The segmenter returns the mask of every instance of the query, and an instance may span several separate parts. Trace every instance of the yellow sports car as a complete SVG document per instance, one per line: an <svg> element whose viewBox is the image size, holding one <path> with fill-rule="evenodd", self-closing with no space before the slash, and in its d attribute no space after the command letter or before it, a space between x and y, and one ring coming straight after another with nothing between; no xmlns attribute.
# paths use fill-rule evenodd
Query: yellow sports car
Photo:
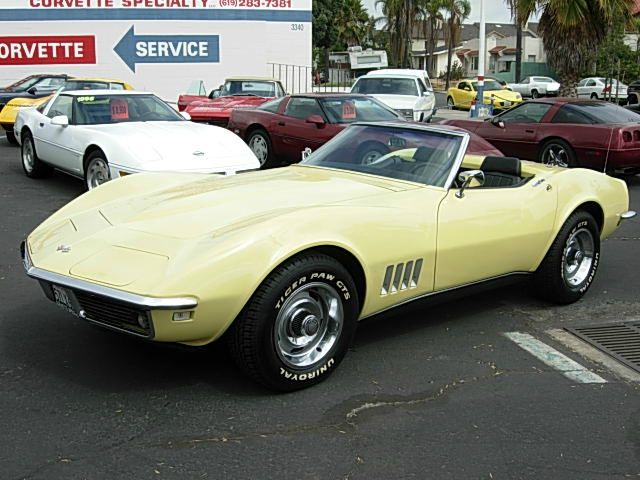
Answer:
<svg viewBox="0 0 640 480"><path fill-rule="evenodd" d="M507 109L522 102L523 99L520 93L515 92L503 87L496 80L485 80L484 84L483 103L487 105L493 105L495 110L502 110ZM477 80L462 80L454 87L448 88L447 103L448 107L468 110L477 98Z"/></svg>
<svg viewBox="0 0 640 480"><path fill-rule="evenodd" d="M298 165L231 176L192 174L134 174L107 183L81 196L56 212L27 237L21 248L26 273L39 281L47 297L69 312L95 324L153 341L203 345L225 336L237 363L247 374L272 389L288 391L306 387L325 379L343 359L359 320L410 301L497 279L532 276L541 296L563 305L580 299L590 287L600 261L600 242L636 213L628 211L628 194L625 182L590 170L551 167L514 158L465 155L470 135L459 128L397 123L353 124Z"/></svg>
<svg viewBox="0 0 640 480"><path fill-rule="evenodd" d="M7 139L10 143L17 145L17 140L13 131L13 127L17 117L18 111L22 108L41 105L49 101L52 95L39 98L26 98L20 97L10 100L0 111L0 125L4 128ZM66 90L88 90L99 89L122 90L133 90L132 86L125 82L117 80L85 78L69 78L61 89Z"/></svg>

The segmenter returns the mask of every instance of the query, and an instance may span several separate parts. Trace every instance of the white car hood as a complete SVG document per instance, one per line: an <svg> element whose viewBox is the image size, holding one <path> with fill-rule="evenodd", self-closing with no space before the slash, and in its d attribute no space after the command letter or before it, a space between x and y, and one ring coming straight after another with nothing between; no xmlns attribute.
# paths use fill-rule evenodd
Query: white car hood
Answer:
<svg viewBox="0 0 640 480"><path fill-rule="evenodd" d="M416 96L402 95L376 94L369 94L373 97L384 103L390 107L397 110L400 109L414 109L421 97Z"/></svg>
<svg viewBox="0 0 640 480"><path fill-rule="evenodd" d="M131 153L128 161L113 159L112 163L138 170L153 171L175 170L207 173L226 172L259 168L259 162L251 150L238 136L223 128L186 121L169 121L165 122L138 122L98 125L91 128L109 135Z"/></svg>

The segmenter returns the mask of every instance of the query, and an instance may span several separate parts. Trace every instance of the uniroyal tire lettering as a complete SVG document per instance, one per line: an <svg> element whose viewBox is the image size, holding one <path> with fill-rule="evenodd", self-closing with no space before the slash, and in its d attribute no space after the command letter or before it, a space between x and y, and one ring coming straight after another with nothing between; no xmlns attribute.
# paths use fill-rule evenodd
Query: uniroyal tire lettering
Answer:
<svg viewBox="0 0 640 480"><path fill-rule="evenodd" d="M291 372L281 367L279 373L287 379L294 381L304 381L313 379L328 371L331 366L335 363L335 359L331 358L323 365L319 368L311 372L303 373L300 374Z"/></svg>
<svg viewBox="0 0 640 480"><path fill-rule="evenodd" d="M341 292L345 300L349 300L351 296L348 288L342 280L336 280L336 275L325 272L314 272L309 277L303 276L301 277L286 288L276 304L274 309L279 310L284 302L296 289L309 281L313 281L324 280L335 285L337 289Z"/></svg>

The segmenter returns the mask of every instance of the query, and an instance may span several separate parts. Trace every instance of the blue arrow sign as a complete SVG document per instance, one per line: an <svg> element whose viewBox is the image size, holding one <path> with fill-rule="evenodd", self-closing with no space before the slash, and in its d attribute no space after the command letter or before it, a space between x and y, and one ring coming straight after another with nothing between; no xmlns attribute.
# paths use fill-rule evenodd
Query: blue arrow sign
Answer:
<svg viewBox="0 0 640 480"><path fill-rule="evenodd" d="M133 25L114 48L115 52L135 74L136 64L196 63L219 63L219 35L135 35Z"/></svg>

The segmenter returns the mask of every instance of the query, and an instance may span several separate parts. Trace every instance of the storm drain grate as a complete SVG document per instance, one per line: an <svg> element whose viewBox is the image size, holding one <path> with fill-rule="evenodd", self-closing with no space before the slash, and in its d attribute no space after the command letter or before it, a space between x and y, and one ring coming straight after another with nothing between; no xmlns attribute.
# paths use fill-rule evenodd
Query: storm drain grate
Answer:
<svg viewBox="0 0 640 480"><path fill-rule="evenodd" d="M575 335L596 348L607 354L636 371L640 372L640 321L631 322L589 326L576 328L566 328L567 331Z"/></svg>

